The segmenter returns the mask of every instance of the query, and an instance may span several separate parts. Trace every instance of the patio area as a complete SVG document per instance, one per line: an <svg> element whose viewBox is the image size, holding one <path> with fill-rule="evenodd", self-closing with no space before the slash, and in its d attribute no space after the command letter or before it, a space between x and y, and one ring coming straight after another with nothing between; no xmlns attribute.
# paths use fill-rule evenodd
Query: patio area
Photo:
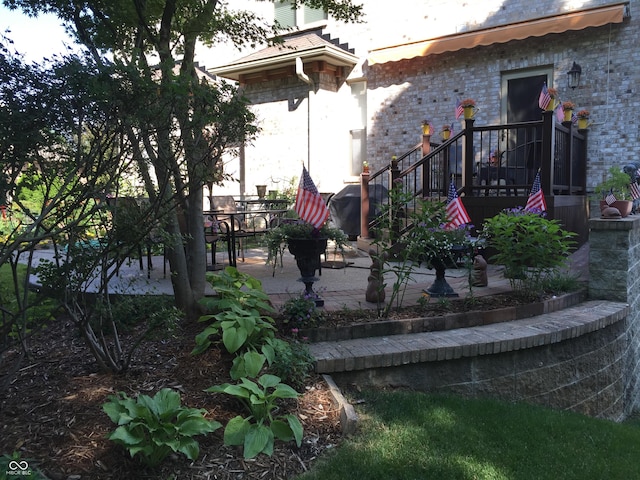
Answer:
<svg viewBox="0 0 640 480"><path fill-rule="evenodd" d="M318 281L314 283L314 290L325 300L324 309L329 310L352 309L375 309L378 305L364 300L370 272L371 259L365 252L358 250L354 241L346 250L344 259L328 254ZM259 279L276 309L290 298L304 291L304 285L298 280L300 276L294 257L286 251L283 260L283 266L278 265L274 272L272 265L266 265L267 250L260 247L246 248L244 261L238 259L237 269ZM144 294L173 295L168 266L165 276L162 256L153 256L152 261L153 267L149 275L145 263L142 271L136 259L127 260L120 269L119 275L113 277L110 288L113 293L136 295ZM425 289L432 285L436 272L423 266L416 268L406 290L403 305L414 305ZM483 296L510 291L509 281L502 276L502 266L488 265L488 287L473 287L473 296ZM469 295L467 269L462 268L446 270L446 280L461 299ZM589 245L585 244L570 257L569 269L586 281L588 274ZM388 300L395 278L393 273L387 273L385 277ZM227 253L218 251L216 258L217 266L228 265ZM36 260L53 257L53 250L37 250ZM341 268L335 268L344 262L348 266ZM33 278L32 283L37 284L37 279Z"/></svg>

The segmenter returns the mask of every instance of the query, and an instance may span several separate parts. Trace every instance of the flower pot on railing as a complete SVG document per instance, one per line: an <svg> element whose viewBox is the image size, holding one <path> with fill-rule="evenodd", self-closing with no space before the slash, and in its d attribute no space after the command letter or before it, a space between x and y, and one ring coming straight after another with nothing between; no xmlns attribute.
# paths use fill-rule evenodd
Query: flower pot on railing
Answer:
<svg viewBox="0 0 640 480"><path fill-rule="evenodd" d="M473 119L478 110L479 109L474 106L464 106L463 109L464 118L467 119Z"/></svg>
<svg viewBox="0 0 640 480"><path fill-rule="evenodd" d="M578 118L578 129L580 130L584 130L588 128L589 126L589 119L587 118Z"/></svg>
<svg viewBox="0 0 640 480"><path fill-rule="evenodd" d="M310 298L314 298L317 306L323 306L324 302L313 290L313 283L319 280L315 275L316 271L320 271L321 268L320 255L325 252L327 244L327 238L290 238L288 241L288 247L289 251L295 258L301 277L299 280L305 284L305 294Z"/></svg>
<svg viewBox="0 0 640 480"><path fill-rule="evenodd" d="M564 122L568 122L572 121L573 110L571 109L565 109L564 112Z"/></svg>

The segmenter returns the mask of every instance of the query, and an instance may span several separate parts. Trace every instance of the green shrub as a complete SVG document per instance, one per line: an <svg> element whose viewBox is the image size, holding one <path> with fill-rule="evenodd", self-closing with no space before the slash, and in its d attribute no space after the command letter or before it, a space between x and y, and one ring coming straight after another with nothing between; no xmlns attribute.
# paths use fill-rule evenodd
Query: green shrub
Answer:
<svg viewBox="0 0 640 480"><path fill-rule="evenodd" d="M323 316L321 312L316 305L314 297L305 293L288 299L281 308L282 322L288 325L291 329L295 329L311 327L316 327Z"/></svg>
<svg viewBox="0 0 640 480"><path fill-rule="evenodd" d="M107 438L125 447L129 452L132 458L139 453L144 464L155 467L171 452L181 452L191 460L195 460L199 454L199 444L192 436L213 432L222 426L219 422L206 420L203 415L206 410L183 407L178 393L168 388L160 390L153 398L146 395L140 395L134 400L121 391L117 396L109 395L109 402L103 405L103 410L118 427Z"/></svg>
<svg viewBox="0 0 640 480"><path fill-rule="evenodd" d="M492 261L505 267L505 274L510 280L513 290L522 294L535 295L542 291L541 280L564 265L568 256L570 249L575 243L572 239L576 234L562 229L558 221L545 218L543 214L527 211L522 208L517 208L504 211L493 217L485 220L481 234L486 240L488 246L493 248L497 252L490 257Z"/></svg>
<svg viewBox="0 0 640 480"><path fill-rule="evenodd" d="M285 382L297 388L304 386L305 382L313 368L313 364L314 360L308 349L307 345L297 341L279 342L275 348L275 356L269 367L269 372L279 377Z"/></svg>

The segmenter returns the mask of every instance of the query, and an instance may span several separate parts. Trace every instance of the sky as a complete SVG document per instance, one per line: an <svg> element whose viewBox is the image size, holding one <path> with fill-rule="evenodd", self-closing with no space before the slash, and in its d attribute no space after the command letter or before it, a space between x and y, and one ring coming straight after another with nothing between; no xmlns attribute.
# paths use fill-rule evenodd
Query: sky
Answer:
<svg viewBox="0 0 640 480"><path fill-rule="evenodd" d="M14 40L13 49L24 56L24 60L29 63L34 62L40 62L43 58L48 57L56 53L65 53L65 44L72 44L69 38L65 33L60 21L53 15L44 15L34 18L22 14L20 10L11 11L0 3L0 34ZM6 30L11 30L10 34Z"/></svg>

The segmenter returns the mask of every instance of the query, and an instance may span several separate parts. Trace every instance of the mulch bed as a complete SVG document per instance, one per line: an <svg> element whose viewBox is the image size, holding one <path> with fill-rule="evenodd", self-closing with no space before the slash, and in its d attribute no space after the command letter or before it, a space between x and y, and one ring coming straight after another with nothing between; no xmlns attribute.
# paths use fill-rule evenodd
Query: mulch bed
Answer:
<svg viewBox="0 0 640 480"><path fill-rule="evenodd" d="M342 442L339 414L332 403L328 387L319 376L311 376L298 403L291 402L284 407L298 415L304 427L303 446L276 441L273 456L260 455L253 460L243 460L241 448L224 446L222 441L223 429L197 438L200 444L200 457L193 463L181 455L173 455L156 469L145 468L125 450L105 438L115 427L101 408L109 396L121 391L133 398L141 393L152 395L167 386L181 392L183 406L207 409L208 417L225 425L228 419L244 413L235 398L203 392L208 387L230 381L228 374L232 358L213 348L198 356L191 355L195 337L204 327L196 323L180 326L170 339L158 339L145 342L137 352L128 371L121 374L100 372L84 342L68 319L61 318L28 340L31 354L0 396L0 454L19 452L21 459L40 469L51 479L129 479L133 478L228 479L278 479L291 478L309 469L318 456ZM438 315L471 309L469 303L461 299L453 301L436 301L422 307L414 307L392 312L391 319ZM375 312L341 311L326 315L324 326L376 320ZM514 305L527 301L509 294L474 298L473 309L488 309ZM8 379L7 370L18 357L18 350L6 352L0 364L0 381Z"/></svg>
<svg viewBox="0 0 640 480"><path fill-rule="evenodd" d="M300 418L304 428L304 441L299 449L294 442L276 442L273 457L261 455L251 460L244 460L240 447L224 447L222 440L223 427L210 435L197 437L200 444L200 457L193 463L182 455L173 455L156 469L145 468L125 450L104 438L116 427L101 409L108 396L121 391L132 397L142 393L153 395L162 388L169 387L180 391L183 405L207 410L209 418L226 425L227 420L243 412L236 400L228 396L203 392L210 386L227 382L231 360L214 348L199 356L191 356L195 336L202 328L202 324L183 327L169 340L156 340L144 343L137 353L129 371L122 374L103 373L97 370L95 361L70 321L61 319L30 339L31 358L27 360L0 397L0 454L19 452L21 460L27 460L31 468L37 467L51 479L123 479L141 478L220 479L259 478L272 479L289 478L306 470L323 451L338 444L341 439L338 413L332 404L328 388L321 378L314 376L307 383L300 401L286 406ZM10 351L3 361L9 367L18 354ZM0 370L0 380L6 372Z"/></svg>

